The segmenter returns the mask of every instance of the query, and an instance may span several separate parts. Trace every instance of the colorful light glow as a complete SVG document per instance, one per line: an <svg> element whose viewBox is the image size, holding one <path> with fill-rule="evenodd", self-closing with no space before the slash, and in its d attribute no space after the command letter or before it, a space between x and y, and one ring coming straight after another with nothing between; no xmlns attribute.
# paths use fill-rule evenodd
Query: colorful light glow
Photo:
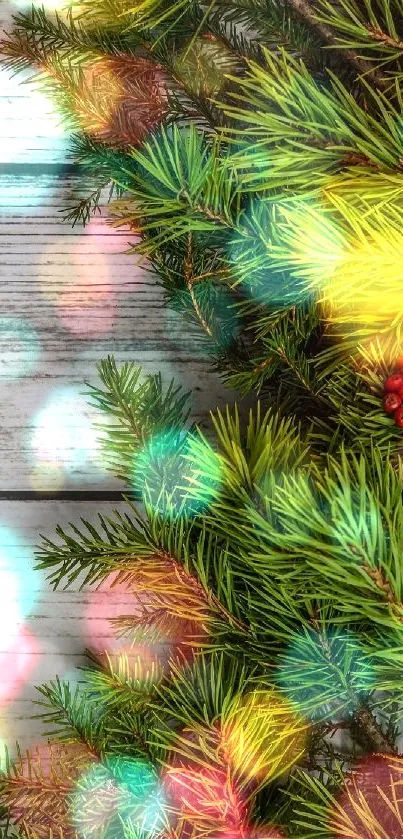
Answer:
<svg viewBox="0 0 403 839"><path fill-rule="evenodd" d="M143 612L140 605L126 583L119 583L116 573L107 576L96 589L92 589L87 593L84 621L84 629L90 648L99 655L106 651L109 656L118 655L128 651L129 643L120 637L113 622L122 615L131 615L136 618Z"/></svg>
<svg viewBox="0 0 403 839"><path fill-rule="evenodd" d="M39 573L34 570L34 558L33 551L24 544L20 536L4 525L0 525L0 558L1 592L0 635L1 650L5 651L13 641L16 633L23 622L33 609L38 592L41 586L41 579Z"/></svg>
<svg viewBox="0 0 403 839"><path fill-rule="evenodd" d="M65 238L65 245L62 249L59 241L45 247L41 255L38 270L38 280L42 295L53 304L62 327L76 337L84 341L98 337L105 337L113 332L117 310L117 298L126 288L122 289L122 277L115 260L111 259L112 254L120 254L123 261L127 261L127 256L122 253L124 246L121 235L111 232L104 218L93 217L85 228ZM130 285L131 293L136 285L135 276ZM59 277L55 283L55 271Z"/></svg>
<svg viewBox="0 0 403 839"><path fill-rule="evenodd" d="M178 813L178 817L197 824L203 823L207 824L213 822L216 829L218 825L227 828L231 835L242 824L245 813L245 807L236 792L226 768L213 767L209 768L201 766L197 768L183 766L169 768L165 775L164 782L168 792L169 799Z"/></svg>
<svg viewBox="0 0 403 839"><path fill-rule="evenodd" d="M64 476L82 481L84 471L90 467L93 474L99 479L106 476L107 470L102 453L101 439L102 433L94 424L100 421L100 413L90 406L78 388L67 387L61 388L51 394L33 421L33 430L30 444L34 457L35 481L39 480L40 470L43 466L45 477L48 469L53 470L56 464L60 467Z"/></svg>
<svg viewBox="0 0 403 839"><path fill-rule="evenodd" d="M307 725L295 711L290 703L274 691L257 690L246 695L237 697L228 710L222 728L222 746L227 756L229 766L242 775L246 786L253 778L254 782L274 780L288 771L304 753L308 730Z"/></svg>
<svg viewBox="0 0 403 839"><path fill-rule="evenodd" d="M0 649L0 670L1 674L0 691L0 706L3 706L10 702L17 697L28 678L30 678L37 665L38 644L36 639L25 627L21 627L16 637L12 639L8 638L8 645L6 650Z"/></svg>
<svg viewBox="0 0 403 839"><path fill-rule="evenodd" d="M0 377L5 378L18 378L23 376L31 375L40 356L40 344L35 330L24 320L11 317L2 317L0 320Z"/></svg>
<svg viewBox="0 0 403 839"><path fill-rule="evenodd" d="M33 5L36 7L44 7L46 11L53 12L51 11L56 11L59 13L62 11L67 11L71 4L66 0L39 0L39 2L32 2L32 0L13 0L13 5L18 9L25 11L29 10Z"/></svg>
<svg viewBox="0 0 403 839"><path fill-rule="evenodd" d="M63 159L67 150L68 138L67 133L61 125L61 120L49 98L31 84L26 84L26 77L20 75L11 77L6 69L2 68L0 72L0 82L2 94L0 98L0 162L5 163L24 163L35 162L40 153L42 159L45 151L51 157L53 162Z"/></svg>
<svg viewBox="0 0 403 839"><path fill-rule="evenodd" d="M175 429L169 429L155 434L149 439L142 450L136 455L133 472L133 488L142 496L143 500L164 515L183 515L191 517L200 513L209 505L221 482L221 461L213 450L191 434Z"/></svg>
<svg viewBox="0 0 403 839"><path fill-rule="evenodd" d="M218 726L206 724L178 731L171 750L170 763L164 773L163 780L169 802L173 809L176 819L179 824L186 820L193 829L197 827L196 833L201 835L222 836L228 839L241 835L247 813L247 807L239 785L229 766L225 748L223 749Z"/></svg>
<svg viewBox="0 0 403 839"><path fill-rule="evenodd" d="M104 765L96 764L89 768L80 778L70 804L71 822L82 838L87 839L97 831L106 829L112 825L119 826L134 826L137 831L148 836L158 834L167 823L165 811L165 795L155 770L147 760L118 757L107 757Z"/></svg>
<svg viewBox="0 0 403 839"><path fill-rule="evenodd" d="M346 778L344 789L339 796L336 804L329 816L329 828L334 839L347 839L347 837L365 839L390 839L402 836L403 814L403 758L385 755L372 755L361 760Z"/></svg>
<svg viewBox="0 0 403 839"><path fill-rule="evenodd" d="M87 646L109 667L115 672L123 672L140 683L151 677L156 680L160 678L178 639L165 637L163 632L158 634L158 641L153 637L152 630L146 626L139 639L135 640L133 635L138 636L138 629L133 632L129 631L130 618L133 618L134 625L140 619L144 618L144 601L149 612L153 598L151 593L140 594L129 587L127 582L116 582L116 574L110 574L96 589L88 591L84 622L84 630L87 640ZM117 621L123 615L128 629L124 634L120 633Z"/></svg>
<svg viewBox="0 0 403 839"><path fill-rule="evenodd" d="M377 686L374 670L358 639L353 633L339 627L335 628L324 628L320 633L308 630L295 636L281 662L275 681L281 690L294 705L298 713L310 720L322 720L333 717L342 718L349 715L356 707ZM342 677L343 672L346 688L343 692Z"/></svg>
<svg viewBox="0 0 403 839"><path fill-rule="evenodd" d="M59 319L64 328L77 337L84 339L89 339L109 334L113 329L115 323L116 301L114 293L110 290L97 288L97 279L88 280L71 284L60 296L57 303Z"/></svg>
<svg viewBox="0 0 403 839"><path fill-rule="evenodd" d="M53 196L55 189L55 185L52 185L47 176L25 176L23 180L11 175L8 177L3 175L0 190L0 210L3 216L7 214L13 215L20 222L26 213L31 215L35 215L35 208L38 204L42 207L52 201ZM7 271L7 257L3 258L3 271Z"/></svg>

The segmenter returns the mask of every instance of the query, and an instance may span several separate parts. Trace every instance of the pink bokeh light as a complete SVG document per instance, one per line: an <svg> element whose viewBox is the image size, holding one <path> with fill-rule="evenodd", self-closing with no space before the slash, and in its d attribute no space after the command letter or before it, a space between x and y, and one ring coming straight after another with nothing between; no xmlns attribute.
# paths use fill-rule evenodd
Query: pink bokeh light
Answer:
<svg viewBox="0 0 403 839"><path fill-rule="evenodd" d="M27 680L31 675L35 668L37 663L37 657L39 650L37 638L23 625L14 639L8 639L7 649L0 650L0 670L1 674L0 687L0 705L3 706L17 697Z"/></svg>

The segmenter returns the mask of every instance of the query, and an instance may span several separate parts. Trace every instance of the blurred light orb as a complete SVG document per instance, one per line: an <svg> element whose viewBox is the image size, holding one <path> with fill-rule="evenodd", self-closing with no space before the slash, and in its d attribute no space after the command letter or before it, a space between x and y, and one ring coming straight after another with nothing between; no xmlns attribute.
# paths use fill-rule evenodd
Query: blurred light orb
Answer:
<svg viewBox="0 0 403 839"><path fill-rule="evenodd" d="M98 473L105 474L106 470L102 455L101 434L94 424L100 417L98 412L88 404L87 400L77 389L66 387L57 390L52 394L34 419L31 446L35 459L35 468L39 469L40 465L44 465L45 470L58 464L64 473L82 480L82 471L90 467Z"/></svg>
<svg viewBox="0 0 403 839"><path fill-rule="evenodd" d="M245 798L239 784L228 770L226 753L222 746L219 728L213 724L202 723L191 728L184 728L178 732L171 751L169 764L165 769L163 779L168 799L174 810L176 819L180 824L184 819L192 829L196 828L196 835L203 834L203 828L210 823L215 824L218 835L231 839L237 837L240 826L244 824L247 811Z"/></svg>
<svg viewBox="0 0 403 839"><path fill-rule="evenodd" d="M166 824L165 797L154 767L144 759L137 759L115 756L106 758L104 764L94 764L79 778L76 789L71 798L70 806L71 820L73 825L83 839L89 839L96 831L105 830L112 825L123 830L123 825L132 826L144 836L150 836L160 833Z"/></svg>
<svg viewBox="0 0 403 839"><path fill-rule="evenodd" d="M190 517L200 514L210 503L221 482L221 463L218 456L209 446L201 444L200 440L191 433L176 429L170 429L154 434L146 443L141 451L135 456L133 474L133 487L153 509L167 516L184 515Z"/></svg>
<svg viewBox="0 0 403 839"><path fill-rule="evenodd" d="M0 162L5 163L35 163L38 155L43 156L44 141L51 154L53 161L64 158L67 147L68 139L67 133L61 124L61 117L56 111L50 99L32 84L26 83L27 75L20 74L10 77L10 73L5 69L0 69L0 82L2 94L0 101Z"/></svg>
<svg viewBox="0 0 403 839"><path fill-rule="evenodd" d="M58 316L61 323L71 334L83 339L90 339L109 334L114 327L116 311L116 301L114 293L106 289L100 291L88 278L87 282L79 282L71 284L62 293L57 302Z"/></svg>
<svg viewBox="0 0 403 839"><path fill-rule="evenodd" d="M9 317L2 317L0 320L0 377L5 378L17 378L30 375L39 359L40 355L40 345L38 337L35 330L26 322L21 319Z"/></svg>
<svg viewBox="0 0 403 839"><path fill-rule="evenodd" d="M67 10L71 4L66 0L36 0L36 2L27 2L27 0L13 0L13 4L18 10L27 11L33 6L39 8L43 6L46 12L56 11L59 13Z"/></svg>
<svg viewBox="0 0 403 839"><path fill-rule="evenodd" d="M222 741L230 766L244 777L246 783L269 778L273 780L288 772L305 751L308 729L306 722L297 714L291 704L279 694L268 690L257 690L235 698L226 713L222 728Z"/></svg>
<svg viewBox="0 0 403 839"><path fill-rule="evenodd" d="M276 682L281 691L293 704L298 712L306 718L313 721L323 720L335 716L345 718L353 709L352 700L342 696L341 673L345 674L346 681L352 688L351 693L358 703L366 698L376 685L375 673L359 640L353 633L341 627L323 629L321 633L309 630L297 634L282 657L276 678Z"/></svg>
<svg viewBox="0 0 403 839"><path fill-rule="evenodd" d="M338 797L336 803L329 814L329 830L333 839L346 839L346 837L359 837L359 839L396 839L402 837L403 813L403 758L392 755L378 754L363 758L346 778L344 787Z"/></svg>
<svg viewBox="0 0 403 839"><path fill-rule="evenodd" d="M30 613L35 603L41 584L40 574L34 570L34 557L32 549L26 545L20 535L4 525L0 525L0 573L1 591L0 602L1 606L0 629L0 650L4 651L9 645L14 643L15 637L19 632L21 624Z"/></svg>
<svg viewBox="0 0 403 839"><path fill-rule="evenodd" d="M8 645L6 651L3 646L5 640L2 632L0 640L0 670L2 674L0 685L0 707L12 701L17 697L28 678L32 678L32 674L38 663L38 644L34 636L22 625L14 638L9 638L6 642Z"/></svg>

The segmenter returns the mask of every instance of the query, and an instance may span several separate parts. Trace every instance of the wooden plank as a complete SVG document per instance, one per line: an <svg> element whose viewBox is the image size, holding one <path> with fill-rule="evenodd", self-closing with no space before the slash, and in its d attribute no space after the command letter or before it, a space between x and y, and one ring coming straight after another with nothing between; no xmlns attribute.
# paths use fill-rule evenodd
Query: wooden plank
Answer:
<svg viewBox="0 0 403 839"><path fill-rule="evenodd" d="M53 103L35 85L26 83L32 72L13 74L0 65L0 164L31 164L58 165L71 159L68 149L68 134L61 124L60 117ZM0 39L13 28L12 16L20 11L29 11L31 4L22 0L3 0L0 4ZM44 4L49 11L65 4L55 0Z"/></svg>
<svg viewBox="0 0 403 839"><path fill-rule="evenodd" d="M200 343L198 331L185 326L180 317L168 312L163 303L163 295L154 278L135 258L124 253L133 237L128 231L117 231L108 226L105 219L96 217L86 228L63 223L60 211L70 205L74 191L76 201L82 185L76 177L27 177L16 179L4 175L0 180L0 258L2 281L0 285L0 489L26 489L107 488L117 486L100 461L95 432L90 425L92 414L80 392L85 390L85 381L96 381L96 362L112 352L119 361L132 360L141 365L145 373L161 371L165 380L173 377L187 389L193 389L193 418L205 423L209 409L234 398L222 385Z"/></svg>
<svg viewBox="0 0 403 839"><path fill-rule="evenodd" d="M111 505L94 503L36 502L2 502L0 504L0 588L3 596L0 617L0 756L6 744L14 754L17 740L23 749L34 747L42 741L45 729L42 722L29 718L40 710L33 705L33 700L38 697L35 686L58 676L76 681L79 675L76 668L85 663L84 648L89 647L98 652L105 648L111 649L114 641L107 618L120 613L129 613L132 607L132 598L123 592L97 591L89 587L82 593L76 587L66 591L52 592L43 572L33 570L34 550L39 538L39 531L53 538L57 522L66 526L69 520L78 523L81 515L95 522L98 512L111 513Z"/></svg>
<svg viewBox="0 0 403 839"><path fill-rule="evenodd" d="M68 134L60 123L60 116L51 101L35 85L25 83L29 74L20 74L12 76L4 67L0 67L0 164L59 164L72 159L68 151Z"/></svg>

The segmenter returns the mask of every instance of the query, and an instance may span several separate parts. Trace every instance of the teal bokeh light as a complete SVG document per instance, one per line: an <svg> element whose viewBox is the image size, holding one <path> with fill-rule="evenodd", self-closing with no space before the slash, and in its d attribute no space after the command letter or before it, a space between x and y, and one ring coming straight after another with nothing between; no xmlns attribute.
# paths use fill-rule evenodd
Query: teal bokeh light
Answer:
<svg viewBox="0 0 403 839"><path fill-rule="evenodd" d="M123 837L126 829L134 828L137 835L148 837L161 833L167 824L166 801L160 780L153 766L143 758L129 758L118 756L106 756L104 764L95 764L81 777L70 800L70 811L72 823L82 839L88 839L98 831L106 831L110 828L120 829Z"/></svg>
<svg viewBox="0 0 403 839"><path fill-rule="evenodd" d="M34 569L34 553L32 548L26 544L21 535L4 525L0 525L0 564L1 596L0 639L3 650L8 638L14 639L17 627L22 624L31 613L42 585L41 575Z"/></svg>
<svg viewBox="0 0 403 839"><path fill-rule="evenodd" d="M276 684L293 704L301 715L313 721L335 718L344 719L363 701L376 686L376 677L368 654L355 634L340 627L324 627L317 631L307 629L295 635L286 652L281 658L276 678Z"/></svg>
<svg viewBox="0 0 403 839"><path fill-rule="evenodd" d="M209 505L221 483L221 467L220 460L211 447L191 432L174 429L154 433L135 458L133 473L133 487L146 503L150 504L154 511L166 516L179 515L191 517L203 512Z"/></svg>

